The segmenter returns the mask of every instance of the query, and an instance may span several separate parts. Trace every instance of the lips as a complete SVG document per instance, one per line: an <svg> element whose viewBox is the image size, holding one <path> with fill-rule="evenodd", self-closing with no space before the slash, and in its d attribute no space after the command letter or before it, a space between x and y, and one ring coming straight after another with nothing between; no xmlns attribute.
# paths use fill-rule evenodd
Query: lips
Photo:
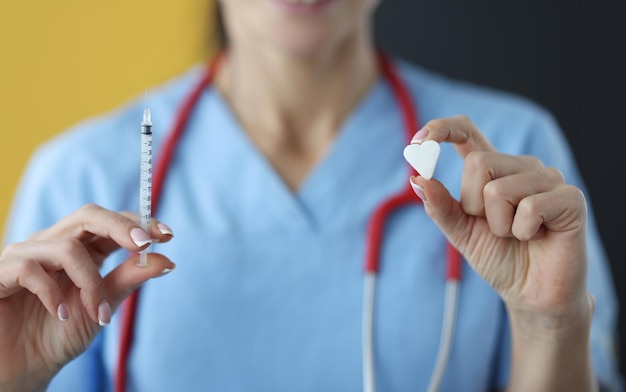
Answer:
<svg viewBox="0 0 626 392"><path fill-rule="evenodd" d="M297 4L307 4L309 5L321 2L324 0L281 0L288 3Z"/></svg>
<svg viewBox="0 0 626 392"><path fill-rule="evenodd" d="M313 12L318 11L324 8L331 3L337 0L274 0L274 3L278 4L283 8L289 11L298 12Z"/></svg>

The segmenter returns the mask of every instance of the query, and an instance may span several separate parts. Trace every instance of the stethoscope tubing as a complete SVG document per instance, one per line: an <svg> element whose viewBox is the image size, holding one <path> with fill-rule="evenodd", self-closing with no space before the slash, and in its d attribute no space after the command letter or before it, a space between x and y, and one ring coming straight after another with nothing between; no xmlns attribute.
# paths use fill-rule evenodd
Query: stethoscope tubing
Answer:
<svg viewBox="0 0 626 392"><path fill-rule="evenodd" d="M399 208L420 202L407 182L407 187L381 204L375 211L369 223L365 265L362 325L363 387L364 392L375 392L375 364L374 341L375 296L377 274L380 268L380 255L387 218ZM205 72L182 104L172 130L163 144L159 159L155 163L153 178L152 215L156 214L169 167L175 153L176 148L202 92L212 84L217 70L225 55L221 51L210 63ZM461 256L455 248L447 244L446 290L442 333L434 369L431 375L428 392L436 392L443 378L453 339L461 269ZM140 290L136 289L124 303L122 313L119 357L114 385L116 392L124 392L126 388L128 360L133 343L135 322ZM418 123L417 113L411 95L387 56L379 51L378 64L381 72L389 82L401 112L408 142L418 130ZM410 173L414 173L413 169L408 166Z"/></svg>

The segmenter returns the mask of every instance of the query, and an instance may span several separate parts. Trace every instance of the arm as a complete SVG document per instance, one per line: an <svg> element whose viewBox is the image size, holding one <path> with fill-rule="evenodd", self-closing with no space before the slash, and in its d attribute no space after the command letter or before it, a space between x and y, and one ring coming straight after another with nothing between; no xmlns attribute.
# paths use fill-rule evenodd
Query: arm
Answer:
<svg viewBox="0 0 626 392"><path fill-rule="evenodd" d="M591 365L589 342L592 308L587 292L586 202L579 188L566 184L559 170L544 167L538 159L527 156L512 156L498 153L466 117L430 121L424 128L429 131L425 139L453 143L460 156L465 160L460 201L454 200L442 184L435 180L428 181L420 177L412 179L413 187L418 187L424 197L426 211L479 274L498 292L506 305L511 325L512 353L509 391L545 390L590 391L595 390L595 376Z"/></svg>
<svg viewBox="0 0 626 392"><path fill-rule="evenodd" d="M589 339L593 302L592 298L581 299L580 308L573 311L572 316L560 319L537 317L534 313L521 310L508 310L511 326L512 346L511 375L507 391L526 391L530 390L563 391L597 391L597 384L592 364Z"/></svg>
<svg viewBox="0 0 626 392"><path fill-rule="evenodd" d="M122 246L133 253L142 248L134 242L131 233L134 229L140 230L134 214L120 214L86 203L97 198L98 204L119 205L110 201L123 192L104 179L96 161L86 161L78 147L86 141L81 138L68 140L64 137L41 148L34 154L24 174L11 211L11 218L5 232L7 245L0 253L0 390L15 390L28 391L44 388L59 370L60 375L48 385L48 390L95 390L101 385L97 382L104 377L99 347L90 342L101 329L98 317L107 319L107 315L99 315L100 305L106 298L113 312L120 292L125 296L139 281L161 274L163 262L171 266L171 261L156 255L153 268L138 272L131 259L130 268L123 276L136 281L119 280L119 271L124 271L125 263L119 266L118 272L104 275L100 266L109 253ZM61 301L65 302L69 311L69 320L61 321L57 312ZM172 236L164 235L155 226L150 236L166 242ZM65 364L89 346L89 350L65 368ZM112 170L114 179L124 177Z"/></svg>
<svg viewBox="0 0 626 392"><path fill-rule="evenodd" d="M104 277L100 275L99 268L110 253L121 247L135 253L149 245L149 236L139 228L136 217L129 213L118 214L93 205L88 205L46 229L34 234L28 241L7 246L0 255L0 391L39 391L45 389L54 375L66 364L85 350L104 326L110 322L111 314L137 286L174 268L174 264L162 255L150 254L148 267L137 267L138 256L131 257ZM172 236L161 232L156 221L150 228L151 237L167 242Z"/></svg>

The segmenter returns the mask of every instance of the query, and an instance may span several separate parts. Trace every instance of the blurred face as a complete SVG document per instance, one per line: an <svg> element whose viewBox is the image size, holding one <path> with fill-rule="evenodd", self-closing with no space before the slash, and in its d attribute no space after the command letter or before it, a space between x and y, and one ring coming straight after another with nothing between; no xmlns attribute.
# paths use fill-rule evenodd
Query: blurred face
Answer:
<svg viewBox="0 0 626 392"><path fill-rule="evenodd" d="M313 55L327 46L340 43L353 38L369 39L371 16L375 7L379 0L221 0L227 34L230 42L235 45L244 41L253 45L268 45L280 50L302 56Z"/></svg>

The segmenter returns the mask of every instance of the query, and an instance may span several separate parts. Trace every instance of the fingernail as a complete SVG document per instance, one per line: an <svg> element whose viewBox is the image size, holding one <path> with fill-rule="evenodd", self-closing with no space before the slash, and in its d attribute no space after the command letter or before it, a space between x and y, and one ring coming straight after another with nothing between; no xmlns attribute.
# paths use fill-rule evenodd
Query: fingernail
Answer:
<svg viewBox="0 0 626 392"><path fill-rule="evenodd" d="M587 293L588 297L588 301L590 305L592 314L595 311L595 307L596 301L595 297L592 293L588 292Z"/></svg>
<svg viewBox="0 0 626 392"><path fill-rule="evenodd" d="M410 179L410 183L413 190L418 197L423 201L427 201L424 191L424 188L421 186L413 182L414 177L413 175Z"/></svg>
<svg viewBox="0 0 626 392"><path fill-rule="evenodd" d="M57 312L59 320L64 321L65 321L69 320L69 309L67 305L63 301L58 307Z"/></svg>
<svg viewBox="0 0 626 392"><path fill-rule="evenodd" d="M422 128L414 135L410 143L413 144L415 143L420 144L422 143L428 134L429 132L429 130L425 128Z"/></svg>
<svg viewBox="0 0 626 392"><path fill-rule="evenodd" d="M171 272L172 270L173 272L173 268L167 268L163 269L163 270L159 276L163 276Z"/></svg>
<svg viewBox="0 0 626 392"><path fill-rule="evenodd" d="M108 302L105 299L98 307L98 319L99 325L103 327L107 325L111 322L111 308Z"/></svg>
<svg viewBox="0 0 626 392"><path fill-rule="evenodd" d="M158 223L157 228L158 226L158 228L162 234L167 235L174 236L174 234L171 228L163 223Z"/></svg>
<svg viewBox="0 0 626 392"><path fill-rule="evenodd" d="M142 247L147 244L151 243L151 240L147 233L142 230L138 228L135 228L131 230L130 235L133 241L138 247Z"/></svg>

